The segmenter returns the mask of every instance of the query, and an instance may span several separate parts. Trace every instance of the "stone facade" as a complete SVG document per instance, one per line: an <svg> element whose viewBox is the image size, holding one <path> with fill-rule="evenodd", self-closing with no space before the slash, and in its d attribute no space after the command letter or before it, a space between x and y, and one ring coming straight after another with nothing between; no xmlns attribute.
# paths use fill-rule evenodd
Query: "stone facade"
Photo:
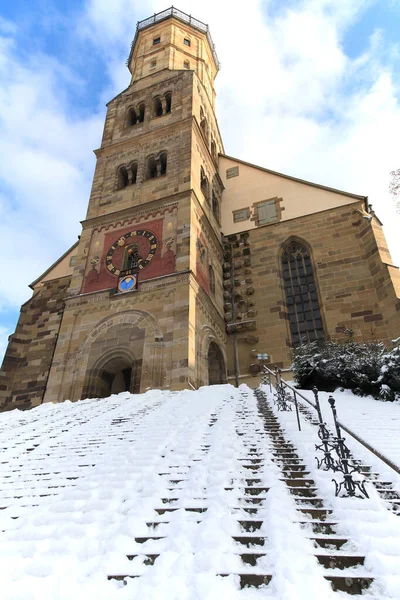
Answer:
<svg viewBox="0 0 400 600"><path fill-rule="evenodd" d="M16 407L23 409L38 405L43 401L50 369L59 333L65 303L64 299L70 283L69 276L44 282L32 298L21 307L21 314L15 332L9 337L9 343L2 366L0 385L0 408L5 411Z"/></svg>
<svg viewBox="0 0 400 600"><path fill-rule="evenodd" d="M377 217L370 211L365 198L269 171L225 155L215 115L213 82L218 70L218 61L207 29L173 9L139 24L128 63L132 76L131 85L108 104L102 144L96 152L97 162L87 212L79 242L32 285L35 295L21 308L21 316L6 353L0 380L0 409L27 408L46 402L104 396L127 389L135 393L156 387L176 390L235 380L233 332L237 340L240 382L257 383L257 352L269 353L271 366L289 367L294 339L292 302L287 295L282 254L291 242L306 248L308 268L313 272L313 290L307 283L310 303L319 307L313 323L328 338L336 338L344 328L352 328L356 339L378 339L386 342L400 334L399 273L391 261ZM139 255L136 289L118 293L118 284L133 250ZM305 319L312 312L304 303ZM297 322L300 333L306 325Z"/></svg>

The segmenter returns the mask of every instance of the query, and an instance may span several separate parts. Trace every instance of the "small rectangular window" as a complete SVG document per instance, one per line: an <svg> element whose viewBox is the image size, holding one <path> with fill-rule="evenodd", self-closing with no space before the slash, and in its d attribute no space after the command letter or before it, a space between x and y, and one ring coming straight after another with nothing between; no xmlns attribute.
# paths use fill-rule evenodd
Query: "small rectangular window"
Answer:
<svg viewBox="0 0 400 600"><path fill-rule="evenodd" d="M226 170L226 177L227 179L238 176L239 174L239 168L240 167L236 166Z"/></svg>
<svg viewBox="0 0 400 600"><path fill-rule="evenodd" d="M239 210L233 211L233 219L235 223L238 222L244 221L249 219L249 210L250 209L246 208L245 209L241 209Z"/></svg>
<svg viewBox="0 0 400 600"><path fill-rule="evenodd" d="M183 65L185 69L189 69L190 68L190 64L189 61L184 61Z"/></svg>
<svg viewBox="0 0 400 600"><path fill-rule="evenodd" d="M184 39L184 44L187 46L191 46L191 41L189 39L185 38Z"/></svg>
<svg viewBox="0 0 400 600"><path fill-rule="evenodd" d="M153 39L153 45L156 45L160 43L160 37L157 37Z"/></svg>
<svg viewBox="0 0 400 600"><path fill-rule="evenodd" d="M151 68L155 68L157 63L157 62L156 60L152 60L151 63Z"/></svg>
<svg viewBox="0 0 400 600"><path fill-rule="evenodd" d="M257 225L264 225L271 222L276 221L277 216L275 200L271 200L258 204L257 209Z"/></svg>
<svg viewBox="0 0 400 600"><path fill-rule="evenodd" d="M76 256L73 256L70 258L69 265L71 267L75 266L76 260Z"/></svg>

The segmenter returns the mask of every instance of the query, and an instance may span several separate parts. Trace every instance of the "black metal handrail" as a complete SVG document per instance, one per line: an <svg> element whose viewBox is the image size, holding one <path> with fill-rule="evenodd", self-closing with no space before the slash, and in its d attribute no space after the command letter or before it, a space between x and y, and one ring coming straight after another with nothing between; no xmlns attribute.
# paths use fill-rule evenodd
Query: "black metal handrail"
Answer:
<svg viewBox="0 0 400 600"><path fill-rule="evenodd" d="M336 418L335 420L341 429L372 453L384 463L398 474L400 474L400 468L394 463L380 452ZM317 411L319 417L319 421L322 422L322 417L320 413L320 407L308 399L292 386L282 379L278 370L275 372L265 365L263 365L261 369L270 376L275 376L276 387L283 386L291 390L294 396L295 402L298 395L303 400L315 410ZM314 394L317 400L318 396Z"/></svg>

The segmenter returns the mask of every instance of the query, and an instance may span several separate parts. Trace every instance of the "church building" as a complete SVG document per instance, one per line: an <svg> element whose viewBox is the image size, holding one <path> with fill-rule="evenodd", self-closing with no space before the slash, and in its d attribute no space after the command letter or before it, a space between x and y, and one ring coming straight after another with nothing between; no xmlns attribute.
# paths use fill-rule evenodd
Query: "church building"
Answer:
<svg viewBox="0 0 400 600"><path fill-rule="evenodd" d="M259 383L259 354L266 354L268 366L290 369L293 347L307 341L342 338L345 330L352 329L355 340L379 340L387 343L400 334L400 275L392 262L379 221L364 196L344 192L266 169L226 154L215 114L214 81L220 67L208 26L173 7L138 23L127 64L132 77L129 86L109 102L86 215L79 240L31 285L34 294L23 306L15 332L10 337L0 376L0 410L32 408L42 403L105 396L127 390L137 394L153 388L178 390L229 382Z"/></svg>

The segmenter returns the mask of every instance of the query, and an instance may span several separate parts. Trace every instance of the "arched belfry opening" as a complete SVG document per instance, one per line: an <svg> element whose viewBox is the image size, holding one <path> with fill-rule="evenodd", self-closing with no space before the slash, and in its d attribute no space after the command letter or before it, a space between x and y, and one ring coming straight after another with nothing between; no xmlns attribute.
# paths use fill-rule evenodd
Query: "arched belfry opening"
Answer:
<svg viewBox="0 0 400 600"><path fill-rule="evenodd" d="M226 377L226 370L224 358L221 350L216 342L212 341L209 346L207 357L208 365L208 373L209 385L224 384L227 382Z"/></svg>

